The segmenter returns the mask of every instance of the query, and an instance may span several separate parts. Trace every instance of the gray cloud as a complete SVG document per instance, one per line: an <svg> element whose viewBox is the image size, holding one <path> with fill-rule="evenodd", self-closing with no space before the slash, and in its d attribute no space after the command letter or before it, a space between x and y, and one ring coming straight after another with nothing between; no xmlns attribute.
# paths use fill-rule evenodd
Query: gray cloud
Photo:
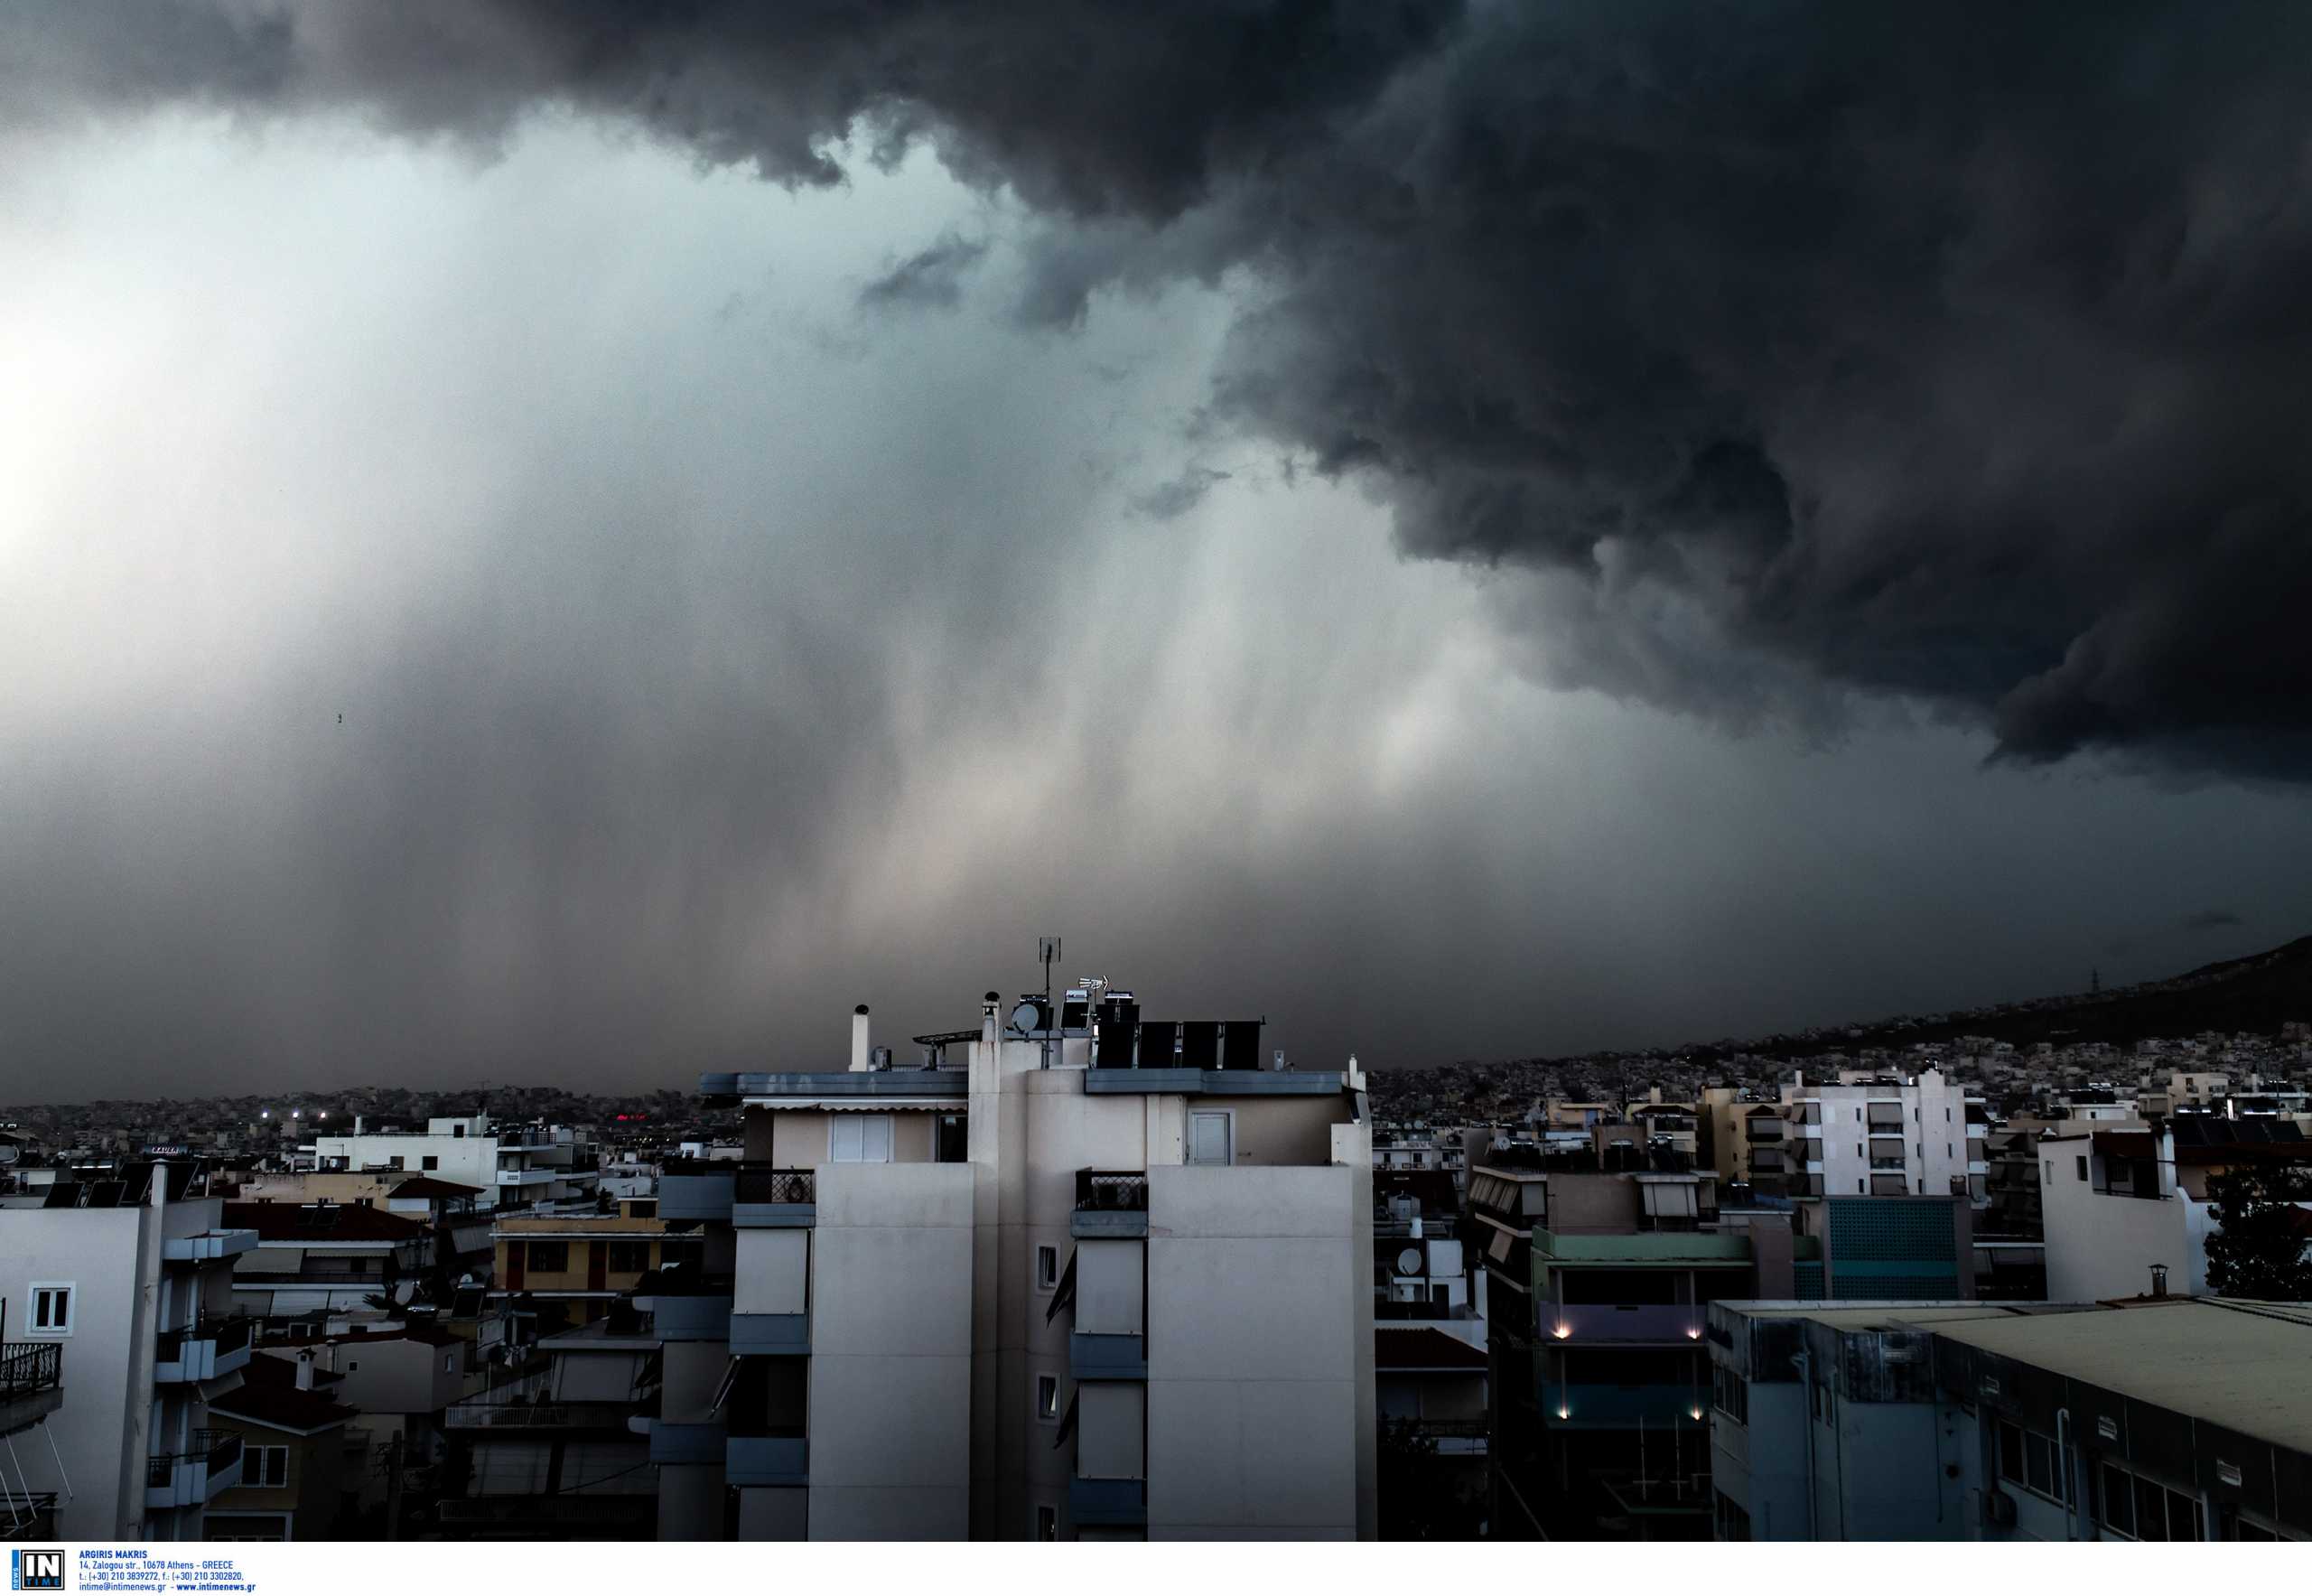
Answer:
<svg viewBox="0 0 2312 1596"><path fill-rule="evenodd" d="M2195 912L2186 917L2181 923L2186 931L2201 931L2238 927L2244 923L2241 915L2228 909L2213 909Z"/></svg>
<svg viewBox="0 0 2312 1596"><path fill-rule="evenodd" d="M953 308L960 302L962 279L984 259L989 247L984 239L969 240L951 231L870 281L858 295L860 305L872 310L904 306Z"/></svg>
<svg viewBox="0 0 2312 1596"><path fill-rule="evenodd" d="M2297 57L2243 64L2237 20L2164 57L2165 14L2113 13L2115 44L2069 53L2020 23L1962 44L1960 18L1868 48L1800 7L1762 12L1754 44L1704 13L1235 5L1206 30L1124 17L1113 47L1080 7L994 9L471 5L216 4L0 10L0 270L17 299L0 392L0 1093L499 1076L678 1085L701 1068L829 1058L861 999L894 1041L1030 974L1039 931L1165 1006L1270 1013L1298 1056L1397 1061L1657 1041L2074 989L2110 927L2168 926L2106 981L2168 973L2185 917L2214 898L2257 926L2299 913L2312 824L2292 791L2110 779L2112 768L2287 775L2297 707L2274 615L2302 591L2286 549L2289 192L2253 180L2256 129L2287 130L2295 103L2169 81L2175 60L2253 90ZM987 238L972 293L1011 318L854 316L859 285L946 236ZM2130 92L2159 105L2173 137L2114 131ZM2057 67L2102 88L2032 116ZM2137 236L2183 204L2192 223L2165 257Z"/></svg>
<svg viewBox="0 0 2312 1596"><path fill-rule="evenodd" d="M1171 479L1133 497L1130 503L1141 514L1155 520L1171 520L1198 507L1216 485L1230 480L1232 473L1190 463Z"/></svg>
<svg viewBox="0 0 2312 1596"><path fill-rule="evenodd" d="M1884 16L1813 0L1742 8L1214 3L1195 20L1077 4L763 7L449 0L382 9L295 0L95 6L12 7L10 101L19 122L182 100L268 113L340 106L412 129L499 139L529 107L559 103L638 119L713 163L743 163L789 184L842 181L831 140L859 124L879 162L928 138L956 173L1058 216L1021 303L1029 320L1073 325L1101 285L1251 269L1271 291L1240 322L1214 412L1385 495L1411 553L1533 574L1531 663L1550 679L1701 713L1813 719L1853 692L1921 699L1992 729L1998 759L2031 763L2100 748L2158 767L2293 779L2312 772L2311 667L2293 621L2312 589L2311 486L2292 421L2312 321L2298 287L2312 262L2312 211L2297 160L2312 113L2312 17L2295 5L2124 5L2097 13L1964 4ZM890 300L944 303L953 279L932 257L887 278Z"/></svg>

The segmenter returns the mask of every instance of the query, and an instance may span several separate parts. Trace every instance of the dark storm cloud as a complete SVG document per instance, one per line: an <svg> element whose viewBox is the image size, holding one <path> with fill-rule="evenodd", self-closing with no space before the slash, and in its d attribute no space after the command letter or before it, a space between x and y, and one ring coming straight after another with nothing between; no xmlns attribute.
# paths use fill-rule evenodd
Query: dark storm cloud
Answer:
<svg viewBox="0 0 2312 1596"><path fill-rule="evenodd" d="M443 0L387 7L258 0L161 5L16 5L4 36L17 120L184 99L267 111L346 105L406 127L489 138L536 103L633 116L714 162L747 162L789 183L840 182L825 140L862 118L884 159L925 136L967 181L1007 184L1057 220L1021 309L1032 321L1071 322L1101 284L1254 266L1272 290L1238 330L1215 413L1386 495L1410 553L1538 574L1535 592L1505 600L1549 678L1717 715L1820 718L1852 692L1922 699L1995 732L1995 758L2035 763L2098 748L2146 766L2297 779L2312 774L2312 662L2298 619L2312 592L2312 452L2304 449L2301 375L2312 352L2311 13L2296 5L1846 5L1212 4L1189 12L1084 4L656 5ZM944 300L953 279L932 259L890 279L890 298Z"/></svg>
<svg viewBox="0 0 2312 1596"><path fill-rule="evenodd" d="M2201 931L2238 927L2243 924L2242 916L2232 910L2224 909L2212 909L2191 914L2183 920L2183 928L2189 931Z"/></svg>
<svg viewBox="0 0 2312 1596"><path fill-rule="evenodd" d="M962 279L984 258L989 246L985 240L972 240L950 231L931 245L900 261L866 285L859 294L859 304L867 309L885 309L902 306L952 308L960 302Z"/></svg>

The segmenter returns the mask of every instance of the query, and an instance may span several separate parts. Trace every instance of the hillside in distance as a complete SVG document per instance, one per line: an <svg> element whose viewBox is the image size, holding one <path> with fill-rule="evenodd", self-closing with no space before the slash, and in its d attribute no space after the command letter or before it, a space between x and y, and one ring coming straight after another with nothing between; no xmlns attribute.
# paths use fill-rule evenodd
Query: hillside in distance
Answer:
<svg viewBox="0 0 2312 1596"><path fill-rule="evenodd" d="M1872 1047L1895 1048L1972 1035L2015 1043L2131 1042L2140 1039L2187 1036L2204 1031L2276 1033L2285 1022L2312 1021L2312 935L2260 953L2206 965L2171 977L2101 990L1924 1016L1897 1016L1863 1024L1825 1027L1742 1041L1722 1040L1678 1050L1700 1063L1742 1053L1784 1059Z"/></svg>

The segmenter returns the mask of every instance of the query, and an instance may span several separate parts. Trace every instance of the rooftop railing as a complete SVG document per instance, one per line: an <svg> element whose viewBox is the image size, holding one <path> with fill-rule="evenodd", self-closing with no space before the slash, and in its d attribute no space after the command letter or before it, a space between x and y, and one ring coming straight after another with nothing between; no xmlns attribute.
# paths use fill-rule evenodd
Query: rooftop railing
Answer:
<svg viewBox="0 0 2312 1596"><path fill-rule="evenodd" d="M1148 1176L1142 1171L1114 1171L1084 1169L1077 1172L1076 1209L1080 1211L1146 1211L1149 1207Z"/></svg>

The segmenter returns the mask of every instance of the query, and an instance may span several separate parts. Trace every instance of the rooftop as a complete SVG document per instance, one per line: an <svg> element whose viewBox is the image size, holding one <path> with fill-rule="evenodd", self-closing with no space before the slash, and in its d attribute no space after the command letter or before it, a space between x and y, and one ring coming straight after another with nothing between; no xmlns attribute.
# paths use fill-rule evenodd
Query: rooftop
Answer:
<svg viewBox="0 0 2312 1596"><path fill-rule="evenodd" d="M1937 1333L1967 1345L2300 1451L2312 1452L2312 1383L2304 1377L2312 1365L2312 1304L2275 1304L2209 1298L2169 1300L2136 1308L1983 1318L1936 1326Z"/></svg>
<svg viewBox="0 0 2312 1596"><path fill-rule="evenodd" d="M399 1242L424 1238L429 1229L421 1220L384 1211L361 1204L306 1205L283 1202L233 1202L224 1204L227 1226L256 1229L262 1242Z"/></svg>
<svg viewBox="0 0 2312 1596"><path fill-rule="evenodd" d="M1375 1368L1383 1372L1486 1372L1488 1354L1469 1342L1430 1326L1405 1328L1376 1324L1375 1339Z"/></svg>

